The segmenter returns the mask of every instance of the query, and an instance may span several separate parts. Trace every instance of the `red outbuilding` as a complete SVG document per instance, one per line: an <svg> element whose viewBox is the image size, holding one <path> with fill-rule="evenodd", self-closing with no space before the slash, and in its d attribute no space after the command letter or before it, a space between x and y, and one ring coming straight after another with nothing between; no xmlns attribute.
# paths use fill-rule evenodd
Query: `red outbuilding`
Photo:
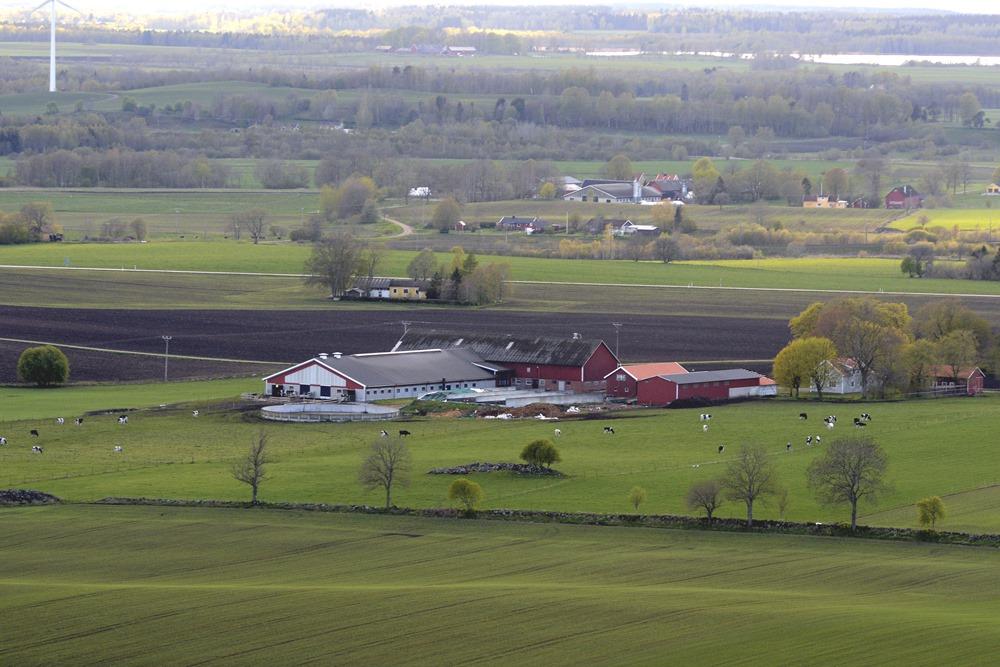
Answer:
<svg viewBox="0 0 1000 667"><path fill-rule="evenodd" d="M933 380L933 388L937 390L952 390L956 393L963 393L972 396L982 393L984 387L985 373L977 367L965 368L960 368L957 373L953 372L953 367L949 365L939 365L931 368L931 376Z"/></svg>
<svg viewBox="0 0 1000 667"><path fill-rule="evenodd" d="M619 366L619 360L603 341L584 339L576 334L569 338L471 333L410 328L397 343L393 351L415 350L432 348L445 350L459 348L470 349L484 360L502 366L511 376L497 377L497 386L581 392L605 391L605 376Z"/></svg>
<svg viewBox="0 0 1000 667"><path fill-rule="evenodd" d="M643 405L664 406L678 400L691 399L699 399L711 401L720 401L738 398L758 396L776 396L776 385L773 380L755 372L744 369L731 369L715 371L703 371L666 375L657 375L637 382L637 402Z"/></svg>
<svg viewBox="0 0 1000 667"><path fill-rule="evenodd" d="M609 398L631 400L637 398L639 382L655 376L680 374L689 372L681 364L674 362L655 362L624 365L619 366L605 377L606 385L606 393Z"/></svg>

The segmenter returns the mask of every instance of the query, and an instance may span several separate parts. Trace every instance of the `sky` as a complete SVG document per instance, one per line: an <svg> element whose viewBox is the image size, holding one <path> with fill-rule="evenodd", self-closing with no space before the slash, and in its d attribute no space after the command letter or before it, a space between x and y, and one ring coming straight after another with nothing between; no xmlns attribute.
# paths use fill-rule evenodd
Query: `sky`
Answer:
<svg viewBox="0 0 1000 667"><path fill-rule="evenodd" d="M715 7L820 8L852 8L927 9L977 13L1000 14L1000 4L995 0L894 0L706 0L651 2L647 0L636 0L623 2L591 0L494 0L487 2L480 0L450 0L431 2L424 0L368 0L362 4L354 0L250 0L242 2L219 0L145 0L140 6L139 12L170 13L191 13L207 11L231 11L249 8L269 8L295 11L325 7L380 8L404 5L539 5L586 5L639 6L646 8L681 6ZM84 12L113 9L136 11L137 5L119 0L70 0L69 4ZM41 0L0 0L0 8L22 8L36 5Z"/></svg>

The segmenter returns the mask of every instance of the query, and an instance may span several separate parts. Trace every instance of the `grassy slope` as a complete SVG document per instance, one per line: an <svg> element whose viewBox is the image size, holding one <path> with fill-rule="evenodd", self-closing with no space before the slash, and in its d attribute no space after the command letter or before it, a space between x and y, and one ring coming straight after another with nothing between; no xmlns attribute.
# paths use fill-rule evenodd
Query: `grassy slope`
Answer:
<svg viewBox="0 0 1000 667"><path fill-rule="evenodd" d="M502 261L510 264L513 279L552 282L591 282L637 284L818 289L825 290L901 291L988 294L1000 293L996 284L991 282L936 279L915 280L904 277L899 271L897 261L890 259L778 259L675 263L557 259L483 256L480 261ZM300 273L310 250L306 244L266 243L256 246L246 242L162 242L143 244L47 244L0 247L0 264L128 268L284 273ZM415 252L388 251L379 269L381 274L403 276ZM439 254L440 261L451 260L448 254Z"/></svg>
<svg viewBox="0 0 1000 667"><path fill-rule="evenodd" d="M627 511L626 493L635 484L648 489L649 501L641 510L651 513L686 513L682 496L693 481L718 476L741 442L761 443L769 451L790 494L788 519L834 521L846 519L846 507L819 507L806 485L805 470L823 446L804 447L804 436L821 434L824 440L855 433L848 418L866 408L875 416L867 430L887 451L894 490L869 511L900 510L892 525L914 525L913 502L928 495L966 492L998 484L996 446L987 436L1000 415L1000 397L870 405L813 405L790 402L744 404L715 409L710 433L703 433L695 410L648 411L615 423L616 436L601 434L602 421L568 421L558 424L564 433L558 442L564 461L556 466L569 477L532 479L499 474L477 475L487 494L485 506L580 511ZM6 423L4 430L12 445L0 451L0 487L30 486L73 500L90 500L110 495L186 498L244 499L246 491L229 476L229 466L261 428L270 434L274 463L262 497L274 501L381 503L379 491L365 492L356 481L356 469L380 427L372 424L274 424L209 410L196 420L187 411L134 413L127 427L120 427L111 416L88 421L83 428L55 426L50 419ZM447 505L446 490L453 477L424 474L430 469L478 461L513 461L527 441L552 435L552 424L536 421L432 420L407 424L414 465L412 485L395 493L397 505L435 507ZM1000 532L1000 505L974 514L945 522L947 528ZM824 429L819 415L832 413L842 416L842 424L833 432ZM777 518L776 508L766 505L755 509L759 518ZM721 514L740 517L742 508L730 502ZM32 456L29 445L41 443L46 449L44 457ZM61 404L48 404L49 416L64 415ZM805 408L814 419L802 423L796 416ZM39 440L27 436L31 427L42 431ZM112 453L113 444L123 444L125 454ZM728 445L724 456L715 452L719 443ZM793 442L793 452L784 452L787 441Z"/></svg>
<svg viewBox="0 0 1000 667"><path fill-rule="evenodd" d="M956 227L961 231L985 231L993 227L995 231L1000 228L1000 210L996 211L985 208L973 209L947 209L921 210L894 222L889 226L903 230L908 230L920 227L922 222L926 219L926 228L943 227L950 231ZM997 205L1000 206L1000 202L993 198ZM980 198L986 202L985 197Z"/></svg>
<svg viewBox="0 0 1000 667"><path fill-rule="evenodd" d="M0 423L26 419L40 419L61 416L69 418L94 410L156 407L161 404L226 398L250 391L259 391L260 385L255 379L237 379L128 385L114 385L80 386L46 389L0 387Z"/></svg>
<svg viewBox="0 0 1000 667"><path fill-rule="evenodd" d="M395 664L737 664L978 664L999 642L1000 585L995 575L1000 555L992 550L796 537L374 517L312 515L289 512L152 508L57 507L0 511L5 543L0 549L0 612L6 620L0 655L10 664L67 664L82 660L120 664L254 663Z"/></svg>

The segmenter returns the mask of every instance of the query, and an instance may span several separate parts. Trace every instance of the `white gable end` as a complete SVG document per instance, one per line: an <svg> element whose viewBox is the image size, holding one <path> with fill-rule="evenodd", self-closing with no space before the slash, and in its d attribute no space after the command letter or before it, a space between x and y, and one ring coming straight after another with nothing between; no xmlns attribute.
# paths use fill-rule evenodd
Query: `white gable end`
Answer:
<svg viewBox="0 0 1000 667"><path fill-rule="evenodd" d="M286 384L315 385L337 387L345 387L347 383L344 378L318 364L313 364L297 371L286 376Z"/></svg>

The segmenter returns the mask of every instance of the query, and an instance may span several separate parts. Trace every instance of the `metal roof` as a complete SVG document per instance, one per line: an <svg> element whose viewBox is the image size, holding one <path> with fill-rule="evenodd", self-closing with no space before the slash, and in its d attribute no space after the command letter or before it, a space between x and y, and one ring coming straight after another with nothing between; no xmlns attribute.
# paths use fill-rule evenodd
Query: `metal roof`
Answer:
<svg viewBox="0 0 1000 667"><path fill-rule="evenodd" d="M678 384L689 384L709 382L742 380L749 379L758 379L764 377L760 374L746 369L725 369L727 370L707 371L699 371L679 374L663 375L657 376L663 379Z"/></svg>
<svg viewBox="0 0 1000 667"><path fill-rule="evenodd" d="M299 364L268 377L265 381L312 362L322 365L363 385L367 388L403 385L430 384L440 383L443 379L450 382L494 379L495 375L488 369L497 367L485 362L470 350L464 349L443 350L439 349L423 349L414 351L362 354L338 357L315 358L305 364Z"/></svg>
<svg viewBox="0 0 1000 667"><path fill-rule="evenodd" d="M512 336L500 334L467 333L452 331L440 331L411 328L397 343L393 350L412 350L433 348L444 349L466 348L472 351L483 359L498 363L525 363L582 367L604 341L578 338L564 338L533 336Z"/></svg>

